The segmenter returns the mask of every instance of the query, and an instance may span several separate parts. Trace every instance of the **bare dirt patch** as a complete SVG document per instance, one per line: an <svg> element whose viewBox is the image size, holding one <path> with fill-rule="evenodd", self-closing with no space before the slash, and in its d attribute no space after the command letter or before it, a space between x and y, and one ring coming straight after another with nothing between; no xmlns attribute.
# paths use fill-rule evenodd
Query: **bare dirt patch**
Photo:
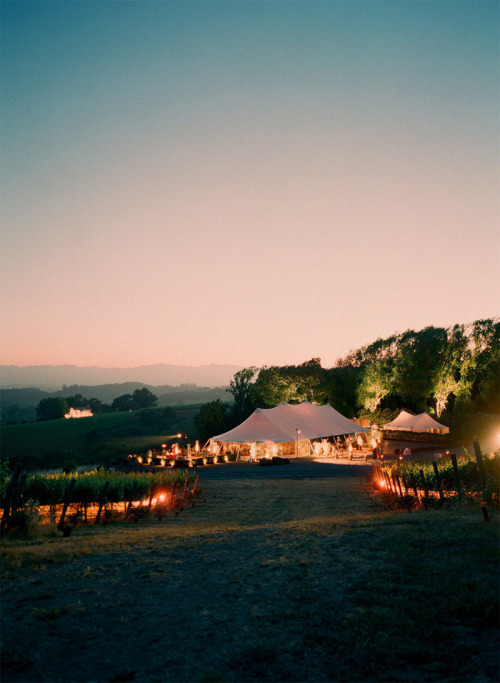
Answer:
<svg viewBox="0 0 500 683"><path fill-rule="evenodd" d="M201 503L178 516L144 526L78 530L80 537L65 539L67 550L86 539L90 554L66 561L56 548L32 568L8 566L2 594L3 681L276 681L496 680L498 669L495 599L496 588L498 527L485 525L478 516L446 511L434 513L431 532L427 514L386 513L372 506L362 487L360 476L292 480L273 478L204 482ZM121 546L99 545L103 538L117 538L122 534ZM474 562L468 560L466 551L474 553Z"/></svg>

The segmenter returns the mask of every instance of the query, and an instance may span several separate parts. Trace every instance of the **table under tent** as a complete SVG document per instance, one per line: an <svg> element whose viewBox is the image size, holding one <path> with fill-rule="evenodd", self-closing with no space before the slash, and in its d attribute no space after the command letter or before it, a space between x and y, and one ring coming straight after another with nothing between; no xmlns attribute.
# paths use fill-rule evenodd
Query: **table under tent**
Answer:
<svg viewBox="0 0 500 683"><path fill-rule="evenodd" d="M316 406L307 401L294 405L283 402L274 408L268 409L256 409L242 424L227 432L210 438L210 448L213 453L230 452L249 456L254 459L278 456L307 456L314 454L330 455L333 445L332 440L369 432L369 428L363 427L346 418L329 405Z"/></svg>

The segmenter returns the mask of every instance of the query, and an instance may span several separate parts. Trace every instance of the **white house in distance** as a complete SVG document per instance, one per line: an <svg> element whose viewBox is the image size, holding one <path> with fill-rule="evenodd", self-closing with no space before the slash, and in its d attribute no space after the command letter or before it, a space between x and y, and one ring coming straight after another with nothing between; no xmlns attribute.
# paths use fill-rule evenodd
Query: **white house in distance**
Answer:
<svg viewBox="0 0 500 683"><path fill-rule="evenodd" d="M92 411L89 409L76 409L72 407L70 407L68 412L63 416L66 418L76 418L89 417L93 415Z"/></svg>

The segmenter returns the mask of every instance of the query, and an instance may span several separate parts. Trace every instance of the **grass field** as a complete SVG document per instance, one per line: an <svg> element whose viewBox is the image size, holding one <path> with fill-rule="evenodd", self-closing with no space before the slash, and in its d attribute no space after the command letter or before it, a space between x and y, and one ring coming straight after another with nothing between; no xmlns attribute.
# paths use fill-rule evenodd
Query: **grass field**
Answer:
<svg viewBox="0 0 500 683"><path fill-rule="evenodd" d="M155 418L148 423L141 415L141 411L110 413L79 419L64 419L15 425L2 426L0 430L0 440L2 459L8 460L12 465L19 461L27 470L62 467L66 461L71 460L82 465L108 462L120 455L132 452L142 453L151 448L158 447L166 440L173 439L178 431L193 435L193 418L200 408L199 404L175 407L175 415L173 419L161 420L162 408L147 411Z"/></svg>
<svg viewBox="0 0 500 683"><path fill-rule="evenodd" d="M70 680L197 681L494 681L499 673L498 639L499 521L497 512L486 525L478 507L391 514L371 504L358 477L341 476L328 479L249 479L201 482L205 502L160 523L77 529L71 538L4 542L3 641L4 681Z"/></svg>

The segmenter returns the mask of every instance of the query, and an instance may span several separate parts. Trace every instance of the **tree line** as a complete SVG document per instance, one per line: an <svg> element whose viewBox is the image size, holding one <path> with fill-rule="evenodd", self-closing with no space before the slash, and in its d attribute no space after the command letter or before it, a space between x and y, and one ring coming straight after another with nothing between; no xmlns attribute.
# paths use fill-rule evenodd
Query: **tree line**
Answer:
<svg viewBox="0 0 500 683"><path fill-rule="evenodd" d="M469 325L456 325L450 328L428 327L420 331L409 330L350 351L345 357L337 360L333 368L323 368L318 357L296 366L248 367L236 373L228 389L233 398L233 406L220 400L204 405L194 420L201 439L225 432L245 419L257 408L271 408L282 402L299 403L305 400L318 404L328 403L347 417L368 417L372 419L387 417L403 408L415 412L429 411L447 425L460 416L481 413L500 413L500 319L479 320Z"/></svg>

